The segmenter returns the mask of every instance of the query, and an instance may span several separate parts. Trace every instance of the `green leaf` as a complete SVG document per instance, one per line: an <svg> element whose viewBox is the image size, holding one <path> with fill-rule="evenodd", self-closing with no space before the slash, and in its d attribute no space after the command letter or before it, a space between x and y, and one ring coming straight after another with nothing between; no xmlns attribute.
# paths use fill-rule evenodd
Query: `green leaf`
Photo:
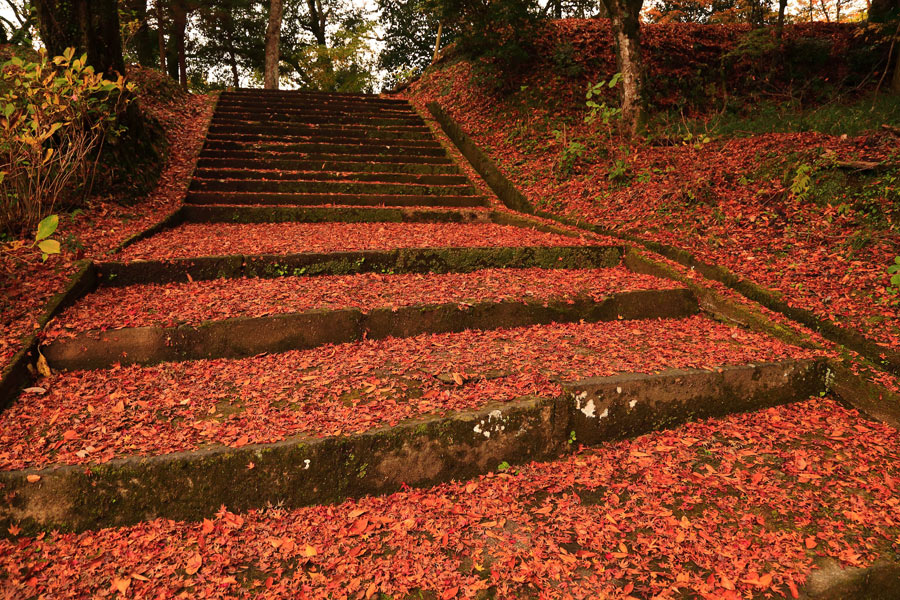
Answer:
<svg viewBox="0 0 900 600"><path fill-rule="evenodd" d="M38 225L35 241L41 241L53 234L56 230L58 226L58 215L50 215L42 220Z"/></svg>
<svg viewBox="0 0 900 600"><path fill-rule="evenodd" d="M614 75L609 82L608 87L610 88L614 88L618 83L622 77L622 73L620 72Z"/></svg>
<svg viewBox="0 0 900 600"><path fill-rule="evenodd" d="M60 254L60 243L56 240L47 239L42 241L38 244L38 248L46 255L55 254Z"/></svg>

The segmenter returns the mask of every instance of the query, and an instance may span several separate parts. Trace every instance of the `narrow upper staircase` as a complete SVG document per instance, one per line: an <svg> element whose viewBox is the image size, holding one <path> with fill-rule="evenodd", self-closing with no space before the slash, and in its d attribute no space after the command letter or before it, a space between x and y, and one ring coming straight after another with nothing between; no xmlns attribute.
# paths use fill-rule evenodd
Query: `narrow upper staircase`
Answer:
<svg viewBox="0 0 900 600"><path fill-rule="evenodd" d="M406 101L367 96L247 90L222 93L186 201L195 204L361 205L468 207L487 206L487 198L478 194L430 131L425 122Z"/></svg>

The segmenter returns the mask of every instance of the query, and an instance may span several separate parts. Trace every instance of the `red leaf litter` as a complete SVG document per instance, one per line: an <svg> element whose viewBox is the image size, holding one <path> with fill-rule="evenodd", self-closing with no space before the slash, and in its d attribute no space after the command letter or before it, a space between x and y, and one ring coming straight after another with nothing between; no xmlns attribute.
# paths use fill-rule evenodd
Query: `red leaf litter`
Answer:
<svg viewBox="0 0 900 600"><path fill-rule="evenodd" d="M560 461L515 467L473 480L331 505L288 510L277 507L235 515L223 507L215 517L196 524L161 519L133 526L76 534L53 532L36 537L0 541L0 570L5 598L117 597L123 587L128 598L178 598L353 599L370 597L483 598L487 592L498 598L700 598L721 599L794 597L817 560L829 557L846 566L868 566L880 557L900 553L900 436L888 426L869 421L829 399L814 399L792 405L695 423L582 452Z"/></svg>
<svg viewBox="0 0 900 600"><path fill-rule="evenodd" d="M583 246L599 244L622 245L609 239L591 236L571 237L512 226L492 224L402 223L330 223L223 224L186 224L160 233L126 248L118 257L125 260L146 259L167 259L184 257L247 254L323 252L362 250L388 250L401 248L479 247L571 246Z"/></svg>
<svg viewBox="0 0 900 600"><path fill-rule="evenodd" d="M700 260L725 267L751 281L777 292L790 304L856 330L896 350L900 348L900 303L886 271L900 253L897 204L898 186L891 171L873 179L863 192L839 188L829 198L796 198L790 192L790 181L800 164L814 165L824 155L835 161L867 161L896 164L897 137L883 130L853 136L800 132L714 137L709 143L666 146L638 143L627 147L625 181L610 180L610 164L620 140L606 137L593 126L585 123L584 80L556 76L548 53L543 64L515 81L519 94L492 94L469 62L452 61L430 70L410 88L410 100L424 112L426 103L436 100L487 153L536 208L691 252ZM610 55L608 31L593 19L586 21L566 20L562 38L578 41L576 55L589 62L585 51ZM560 157L571 140L589 148L568 174L559 174ZM671 43L707 47L691 30L680 29L678 34L666 34ZM611 71L593 62L590 82L606 79ZM812 187L823 186L827 168L812 173ZM669 62L648 65L651 70L686 68ZM666 30L659 25L650 25L648 42ZM666 46L657 56L670 56ZM556 137L567 123L566 135Z"/></svg>
<svg viewBox="0 0 900 600"><path fill-rule="evenodd" d="M770 338L698 316L677 320L622 321L592 324L557 324L521 328L428 335L329 346L244 359L207 360L63 373L41 381L46 394L26 394L0 415L0 469L11 470L59 464L101 463L120 456L162 454L220 444L233 445L242 437L250 443L267 443L302 434L318 437L356 433L418 417L479 408L490 402L507 402L526 395L555 396L562 392L557 381L627 372L653 372L673 368L700 368L814 356L810 351L797 349Z"/></svg>
<svg viewBox="0 0 900 600"><path fill-rule="evenodd" d="M357 308L363 310L430 304L517 301L523 300L564 301L587 298L598 301L612 294L638 290L681 288L675 281L634 273L620 265L616 268L576 270L527 268L523 269L487 269L469 273L427 274L384 274L368 273L356 275L301 277L290 276L273 279L227 279L181 283L136 285L120 288L103 288L85 297L57 318L45 333L48 340L77 331L147 326L169 326L238 317L255 317L316 309Z"/></svg>
<svg viewBox="0 0 900 600"><path fill-rule="evenodd" d="M53 294L60 293L76 270L75 261L81 258L108 259L107 253L128 237L154 224L176 208L182 199L203 140L203 132L212 114L213 97L200 95L177 96L170 104L160 104L152 98L141 97L142 106L160 121L164 128L168 142L167 163L154 190L143 199L122 204L111 198L91 198L78 214L61 213L58 230L54 237L62 242L62 252L43 263L33 250L24 249L11 253L0 252L0 371L6 367L16 352L21 349L23 336L36 330L36 321ZM25 245L30 245L34 238L28 237Z"/></svg>

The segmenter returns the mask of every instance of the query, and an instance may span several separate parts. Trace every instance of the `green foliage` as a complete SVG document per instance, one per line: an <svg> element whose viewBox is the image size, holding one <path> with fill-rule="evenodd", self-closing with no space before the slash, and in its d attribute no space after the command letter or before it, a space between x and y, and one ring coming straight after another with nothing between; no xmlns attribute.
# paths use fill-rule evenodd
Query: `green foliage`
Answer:
<svg viewBox="0 0 900 600"><path fill-rule="evenodd" d="M388 72L388 85L395 85L416 76L430 64L433 56L439 20L423 0L377 0L379 11L379 21L384 28L384 36L385 44L378 57L378 66ZM457 33L452 24L445 23L442 28L440 45L442 49L455 41Z"/></svg>
<svg viewBox="0 0 900 600"><path fill-rule="evenodd" d="M792 197L797 200L804 200L810 191L812 180L813 167L808 164L803 163L798 166L789 187Z"/></svg>
<svg viewBox="0 0 900 600"><path fill-rule="evenodd" d="M499 71L493 73L507 75L520 69L530 62L533 56L533 42L541 11L536 0L423 0L424 9L457 32L458 49L470 57L483 57Z"/></svg>
<svg viewBox="0 0 900 600"><path fill-rule="evenodd" d="M887 271L890 276L890 283L896 292L900 292L900 256L896 256L894 260L894 264L888 267Z"/></svg>
<svg viewBox="0 0 900 600"><path fill-rule="evenodd" d="M131 90L122 77L115 81L105 80L85 63L86 56L75 58L73 49L68 49L64 55L51 59L42 51L35 63L15 57L1 67L5 93L0 97L0 177L4 181L0 193L0 229L7 231L30 229L50 213L59 201L73 202L89 192L100 150L107 139L123 132L117 121L129 100L125 90Z"/></svg>
<svg viewBox="0 0 900 600"><path fill-rule="evenodd" d="M586 105L589 109L589 113L584 119L585 123L589 124L595 122L598 118L602 121L604 125L609 125L611 119L620 117L622 108L609 106L601 97L606 89L612 89L616 87L621 79L622 73L617 73L612 76L608 82L604 80L590 86L586 94ZM600 102L596 101L600 98Z"/></svg>
<svg viewBox="0 0 900 600"><path fill-rule="evenodd" d="M583 156L587 149L585 145L579 142L573 140L567 141L565 129L561 131L555 129L553 132L558 142L562 142L563 146L557 161L557 172L560 177L565 177L571 174L574 168L575 163Z"/></svg>
<svg viewBox="0 0 900 600"><path fill-rule="evenodd" d="M503 461L498 465L497 470L502 472L508 470L511 466L507 461Z"/></svg>
<svg viewBox="0 0 900 600"><path fill-rule="evenodd" d="M59 221L58 215L49 215L39 222L37 228L34 242L32 246L36 245L42 254L42 261L46 261L51 254L60 254L60 243L54 239L49 238L57 230Z"/></svg>
<svg viewBox="0 0 900 600"><path fill-rule="evenodd" d="M628 163L623 159L616 159L609 168L607 178L611 181L623 181L627 176L629 169Z"/></svg>

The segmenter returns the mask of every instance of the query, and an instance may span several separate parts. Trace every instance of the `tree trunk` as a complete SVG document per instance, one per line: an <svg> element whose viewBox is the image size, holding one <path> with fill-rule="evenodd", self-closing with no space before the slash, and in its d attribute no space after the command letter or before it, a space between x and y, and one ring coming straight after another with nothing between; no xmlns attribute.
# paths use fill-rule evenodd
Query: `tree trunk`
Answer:
<svg viewBox="0 0 900 600"><path fill-rule="evenodd" d="M264 86L267 89L278 89L279 85L279 49L283 12L283 5L282 0L270 0L269 20L266 32L265 49Z"/></svg>
<svg viewBox="0 0 900 600"><path fill-rule="evenodd" d="M125 73L125 69L120 32L117 0L37 0L34 5L38 18L40 36L50 55L61 55L66 48L74 47L77 55L87 53L88 62L96 71L110 77Z"/></svg>
<svg viewBox="0 0 900 600"><path fill-rule="evenodd" d="M433 56L432 64L436 62L438 58L440 46L442 31L442 22L439 22L436 38Z"/></svg>
<svg viewBox="0 0 900 600"><path fill-rule="evenodd" d="M164 9L162 0L156 0L157 35L158 41L159 59L160 69L164 74L166 71L166 55L165 28Z"/></svg>
<svg viewBox="0 0 900 600"><path fill-rule="evenodd" d="M310 16L310 29L316 39L318 45L326 47L327 43L325 28L326 22L326 16L323 12L320 0L307 0L307 4Z"/></svg>
<svg viewBox="0 0 900 600"><path fill-rule="evenodd" d="M172 33L172 38L177 55L178 79L183 89L187 90L186 55L186 39L187 7L183 2L176 0L172 5L173 16Z"/></svg>
<svg viewBox="0 0 900 600"><path fill-rule="evenodd" d="M140 65L145 66L151 66L155 64L154 36L148 21L148 0L126 0L123 4L126 11L126 17L131 21L138 21L138 26L132 37L128 42L128 46L133 49Z"/></svg>
<svg viewBox="0 0 900 600"><path fill-rule="evenodd" d="M783 33L785 18L785 13L787 4L787 0L779 0L779 8L778 15L776 23L776 38L780 40L783 38Z"/></svg>
<svg viewBox="0 0 900 600"><path fill-rule="evenodd" d="M555 0L554 6L554 10L555 18L558 20L562 19L562 0Z"/></svg>
<svg viewBox="0 0 900 600"><path fill-rule="evenodd" d="M610 16L616 45L617 70L621 73L622 89L622 113L623 123L628 134L633 137L638 133L643 121L643 62L640 41L640 27L639 16L643 0L604 0L604 4Z"/></svg>

